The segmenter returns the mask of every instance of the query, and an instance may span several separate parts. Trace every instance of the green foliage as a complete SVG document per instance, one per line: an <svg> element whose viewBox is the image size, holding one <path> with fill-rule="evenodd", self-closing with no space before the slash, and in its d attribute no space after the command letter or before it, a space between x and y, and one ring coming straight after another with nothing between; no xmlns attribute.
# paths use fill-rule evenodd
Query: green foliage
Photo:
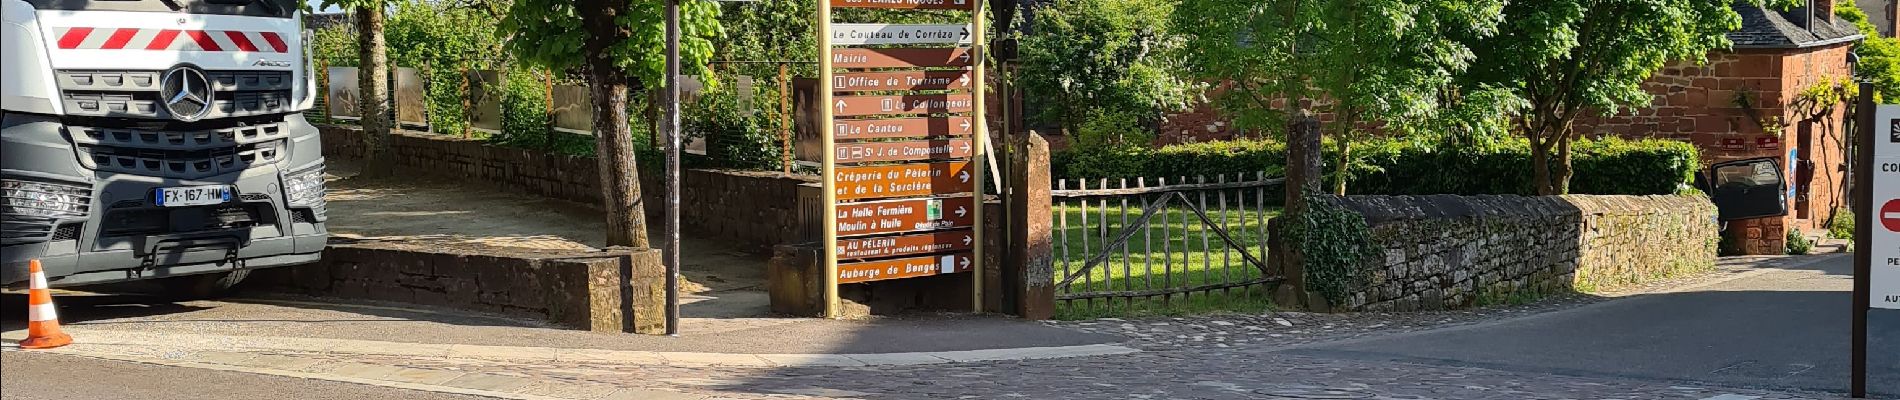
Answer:
<svg viewBox="0 0 1900 400"><path fill-rule="evenodd" d="M1300 251L1301 262L1304 267L1304 282L1308 291L1318 292L1336 307L1344 305L1350 294L1363 286L1367 278L1360 268L1364 261L1376 255L1377 248L1372 242L1364 217L1329 200L1330 196L1310 194L1306 198L1306 210L1293 216L1297 219L1286 226L1287 243Z"/></svg>
<svg viewBox="0 0 1900 400"><path fill-rule="evenodd" d="M479 10L454 6L450 3L424 2L406 2L400 4L385 24L385 34L389 49L389 58L395 67L416 68L423 79L426 92L425 105L430 125L435 132L460 132L469 118L463 104L463 71L482 68L495 64L494 55L499 51L491 18Z"/></svg>
<svg viewBox="0 0 1900 400"><path fill-rule="evenodd" d="M1138 147L1149 146L1154 140L1154 131L1151 126L1143 123L1141 116L1132 111L1093 110L1082 122L1080 126L1071 130L1072 136L1071 145L1083 148L1126 147Z"/></svg>
<svg viewBox="0 0 1900 400"><path fill-rule="evenodd" d="M326 63L332 67L353 67L358 65L358 57L356 37L350 26L338 24L328 26L315 30L311 43L311 56Z"/></svg>
<svg viewBox="0 0 1900 400"><path fill-rule="evenodd" d="M559 71L575 70L585 66L587 60L596 55L583 47L588 33L581 24L584 13L620 13L613 21L632 36L607 44L605 56L618 68L652 88L665 77L664 0L629 0L629 8L622 10L599 10L600 5L562 0L512 0L499 27L506 37L505 48L521 61ZM713 57L713 41L724 34L718 19L720 9L716 2L706 0L687 0L680 3L681 60L682 74L711 76L707 64Z"/></svg>
<svg viewBox="0 0 1900 400"><path fill-rule="evenodd" d="M1790 228L1785 239L1786 250L1787 254L1794 255L1804 255L1809 254L1812 250L1814 243L1802 233L1799 228Z"/></svg>
<svg viewBox="0 0 1900 400"><path fill-rule="evenodd" d="M1415 141L1385 139L1358 142L1350 169L1349 192L1357 194L1535 194L1529 171L1521 167L1530 160L1528 141L1520 139L1501 140L1491 146L1437 147ZM1284 169L1285 145L1273 140L1236 140L1175 145L1149 150L1134 148L1101 150L1071 149L1052 154L1052 172L1056 178L1114 178L1195 176L1261 172L1276 176ZM1577 178L1574 192L1593 194L1675 194L1692 182L1699 157L1697 149L1689 143L1659 139L1637 140L1606 138L1575 143Z"/></svg>
<svg viewBox="0 0 1900 400"><path fill-rule="evenodd" d="M1829 223L1828 237L1834 239L1854 240L1855 227L1856 221L1852 209L1843 207L1837 210L1833 218Z"/></svg>
<svg viewBox="0 0 1900 400"><path fill-rule="evenodd" d="M1173 26L1184 27L1187 68L1192 74L1205 79L1236 83L1219 95L1216 104L1235 118L1238 127L1278 132L1287 111L1271 105L1277 99L1329 99L1321 107L1338 115L1329 131L1346 133L1359 122L1370 121L1409 124L1429 119L1439 108L1442 90L1476 59L1462 38L1491 36L1498 24L1502 0L1355 0L1329 1L1269 0L1182 0L1175 10Z"/></svg>
<svg viewBox="0 0 1900 400"><path fill-rule="evenodd" d="M735 87L708 92L687 108L682 123L682 130L689 138L706 139L707 158L700 164L707 167L771 170L780 169L784 146L778 135L777 124L779 117L776 109L752 111L742 107ZM776 99L776 87L770 91L756 90L754 99Z"/></svg>
<svg viewBox="0 0 1900 400"><path fill-rule="evenodd" d="M1118 125L1136 125L1153 120L1163 111L1186 109L1203 85L1180 76L1182 58L1177 54L1183 41L1169 29L1172 2L1145 0L1058 0L1036 8L1036 27L1022 39L1022 68L1018 71L1017 82L1030 98L1044 99L1039 118L1059 125L1071 132L1085 131L1107 119ZM1117 133L1147 130L1095 129L1093 133Z"/></svg>
<svg viewBox="0 0 1900 400"><path fill-rule="evenodd" d="M1865 37L1854 48L1853 52L1861 58L1855 67L1856 75L1860 80L1873 82L1876 89L1875 102L1884 104L1886 99L1900 99L1900 39L1885 37L1879 34L1878 30L1869 20L1866 14L1850 0L1842 0L1835 5L1835 14L1840 17L1853 23Z"/></svg>
<svg viewBox="0 0 1900 400"><path fill-rule="evenodd" d="M500 90L501 100L502 127L501 132L489 138L491 142L502 145L579 156L592 156L595 152L594 141L591 136L559 132L551 129L546 100L546 88L541 76L530 70L514 70L505 72Z"/></svg>
<svg viewBox="0 0 1900 400"><path fill-rule="evenodd" d="M1641 86L1655 71L1672 62L1702 63L1709 51L1729 47L1727 33L1741 26L1729 0L1549 0L1530 2L1512 2L1503 8L1504 21L1497 35L1477 39L1471 47L1482 63L1474 64L1460 82L1462 88L1504 88L1523 101L1523 106L1511 115L1538 155L1561 151L1559 144L1576 138L1570 124L1583 112L1613 114L1622 109L1648 106L1652 96ZM1559 194L1569 189L1558 168L1530 163L1533 169L1552 171L1553 180L1546 189Z"/></svg>

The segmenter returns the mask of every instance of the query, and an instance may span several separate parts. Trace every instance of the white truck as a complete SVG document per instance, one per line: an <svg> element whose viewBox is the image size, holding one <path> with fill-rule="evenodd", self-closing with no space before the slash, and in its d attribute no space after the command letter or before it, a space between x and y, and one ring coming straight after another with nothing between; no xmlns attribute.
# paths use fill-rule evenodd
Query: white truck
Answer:
<svg viewBox="0 0 1900 400"><path fill-rule="evenodd" d="M316 262L327 240L320 134L300 113L312 106L314 87L298 0L0 0L0 286L23 286L29 260L39 260L53 287L152 279L173 293L189 296L213 296L241 280L252 269Z"/></svg>

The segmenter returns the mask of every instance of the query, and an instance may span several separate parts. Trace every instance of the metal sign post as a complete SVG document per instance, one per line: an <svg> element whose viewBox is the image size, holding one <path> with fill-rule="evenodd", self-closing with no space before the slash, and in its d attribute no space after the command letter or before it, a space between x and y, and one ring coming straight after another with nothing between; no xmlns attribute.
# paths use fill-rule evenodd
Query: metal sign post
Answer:
<svg viewBox="0 0 1900 400"><path fill-rule="evenodd" d="M1900 105L1876 105L1872 98L1875 88L1869 83L1862 83L1856 107L1857 146L1854 166L1856 219L1854 288L1852 312L1852 345L1850 393L1853 398L1865 398L1868 393L1869 369L1869 315L1873 309L1900 310Z"/></svg>
<svg viewBox="0 0 1900 400"><path fill-rule="evenodd" d="M666 41L665 90L666 114L663 126L666 143L666 153L665 178L666 182L665 237L662 251L665 270L666 297L665 302L665 334L676 337L679 333L680 226L680 154L682 142L680 132L681 107L680 100L680 24L679 0L666 0Z"/></svg>
<svg viewBox="0 0 1900 400"><path fill-rule="evenodd" d="M988 146L984 110L983 18L980 0L830 0L818 2L819 79L825 87L819 91L821 143L823 150L825 316L840 317L839 285L971 272L972 311L982 310L983 211L982 204ZM951 11L969 13L969 24L831 23L832 7Z"/></svg>

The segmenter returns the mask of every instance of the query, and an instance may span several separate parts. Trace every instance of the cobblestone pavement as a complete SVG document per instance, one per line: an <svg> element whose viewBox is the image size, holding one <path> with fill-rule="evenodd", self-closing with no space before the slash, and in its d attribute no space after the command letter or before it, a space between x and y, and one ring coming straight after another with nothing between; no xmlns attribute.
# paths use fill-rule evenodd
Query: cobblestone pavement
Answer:
<svg viewBox="0 0 1900 400"><path fill-rule="evenodd" d="M353 360L359 362L516 377L576 392L604 392L611 388L663 391L693 398L1005 399L1010 398L1051 399L1639 399L1832 399L1831 395L1724 389L1674 383L1574 377L1395 363L1372 363L1293 356L1258 350L1189 350L1150 352L1118 356L902 367L850 368L685 368L573 364L546 366L440 360Z"/></svg>

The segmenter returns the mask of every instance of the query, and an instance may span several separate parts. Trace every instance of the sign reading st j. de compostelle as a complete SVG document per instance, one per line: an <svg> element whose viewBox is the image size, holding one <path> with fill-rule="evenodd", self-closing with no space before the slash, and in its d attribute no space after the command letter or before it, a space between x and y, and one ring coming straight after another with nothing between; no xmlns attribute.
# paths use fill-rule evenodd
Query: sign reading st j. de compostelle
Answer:
<svg viewBox="0 0 1900 400"><path fill-rule="evenodd" d="M1875 170L1873 174L1873 202L1869 205L1876 212L1872 219L1877 222L1874 226L1861 229L1871 229L1869 248L1872 262L1870 274L1871 289L1869 293L1871 307L1885 309L1900 309L1900 105L1881 105L1877 108L1873 151Z"/></svg>

